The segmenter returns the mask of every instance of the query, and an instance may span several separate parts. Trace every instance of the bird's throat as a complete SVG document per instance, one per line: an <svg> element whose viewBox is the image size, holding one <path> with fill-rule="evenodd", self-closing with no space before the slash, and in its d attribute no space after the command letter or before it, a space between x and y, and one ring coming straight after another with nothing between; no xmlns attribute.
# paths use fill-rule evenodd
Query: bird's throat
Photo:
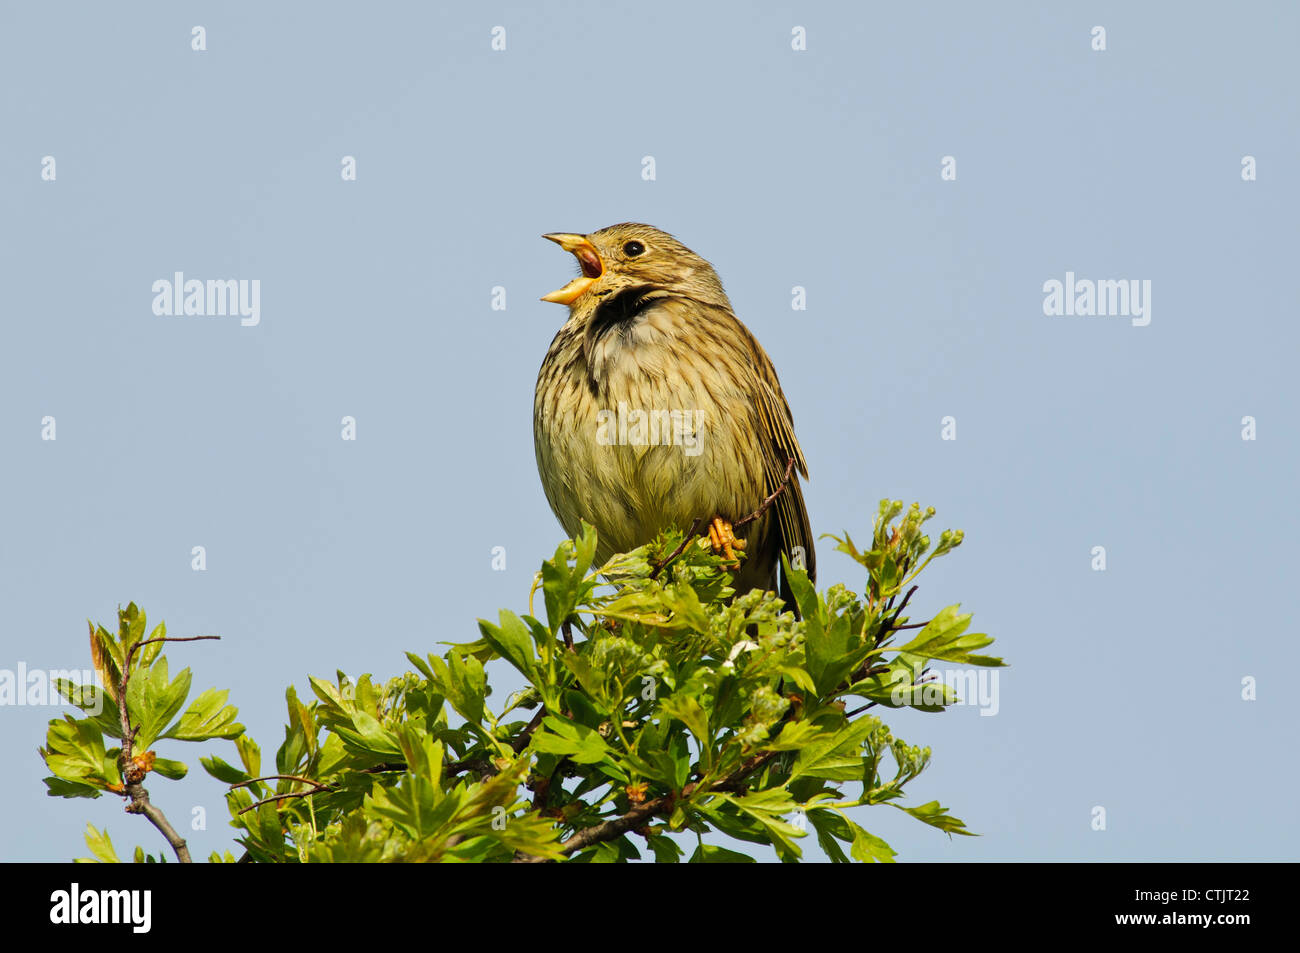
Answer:
<svg viewBox="0 0 1300 953"><path fill-rule="evenodd" d="M625 326L633 321L656 301L668 296L666 291L654 285L639 285L623 289L603 299L597 307L588 328L589 337L598 338L610 330L621 326Z"/></svg>

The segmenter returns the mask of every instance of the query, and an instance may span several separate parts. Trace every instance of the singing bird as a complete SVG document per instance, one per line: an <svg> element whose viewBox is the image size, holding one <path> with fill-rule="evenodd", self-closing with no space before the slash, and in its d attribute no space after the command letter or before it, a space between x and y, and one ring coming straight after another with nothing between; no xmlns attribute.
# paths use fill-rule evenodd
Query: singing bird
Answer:
<svg viewBox="0 0 1300 953"><path fill-rule="evenodd" d="M569 306L568 318L554 338L539 371L534 404L535 453L548 503L566 532L576 536L584 519L598 530L597 564L615 553L636 549L670 526L688 532L697 520L706 521L713 549L735 559L744 554L734 582L738 593L756 588L778 591L791 606L789 587L779 575L781 553L815 579L815 556L808 516L796 472L807 478L807 464L795 435L791 413L769 356L735 314L714 267L670 235L646 224L621 223L587 234L558 233L543 235L576 257L582 275L541 299ZM780 489L763 515L734 531L731 526L755 512Z"/></svg>

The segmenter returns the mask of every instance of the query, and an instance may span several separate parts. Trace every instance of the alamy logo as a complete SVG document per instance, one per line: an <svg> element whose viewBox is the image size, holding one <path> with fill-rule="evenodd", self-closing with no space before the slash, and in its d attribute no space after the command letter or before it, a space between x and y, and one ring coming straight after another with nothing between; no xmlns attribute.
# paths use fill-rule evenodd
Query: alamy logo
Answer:
<svg viewBox="0 0 1300 953"><path fill-rule="evenodd" d="M996 669L952 669L935 671L926 681L912 682L905 671L896 670L892 679L891 701L895 708L907 705L943 707L951 705L962 705L978 707L981 716L996 716L1000 710L999 673Z"/></svg>
<svg viewBox="0 0 1300 953"><path fill-rule="evenodd" d="M152 290L155 294L152 306L153 314L161 316L215 316L240 315L242 327L257 326L260 321L260 279L184 279L183 272L175 272L172 280L160 279L153 283Z"/></svg>
<svg viewBox="0 0 1300 953"><path fill-rule="evenodd" d="M78 883L72 882L69 890L56 890L51 895L50 922L54 924L130 924L134 933L149 933L151 926L151 891L147 889L119 890L81 890Z"/></svg>
<svg viewBox="0 0 1300 953"><path fill-rule="evenodd" d="M1074 272L1067 270L1064 283L1054 278L1047 281L1041 286L1044 293L1043 314L1050 316L1132 316L1132 326L1145 327L1151 321L1151 279L1094 280L1076 279Z"/></svg>
<svg viewBox="0 0 1300 953"><path fill-rule="evenodd" d="M597 412L596 443L601 446L681 446L686 456L698 456L702 451L703 410L647 410L629 407L625 401L619 401L616 411L602 409Z"/></svg>
<svg viewBox="0 0 1300 953"><path fill-rule="evenodd" d="M62 706L64 699L95 716L102 712L104 693L98 674L90 670L59 670L36 668L29 669L24 661L18 661L16 670L0 668L0 706Z"/></svg>

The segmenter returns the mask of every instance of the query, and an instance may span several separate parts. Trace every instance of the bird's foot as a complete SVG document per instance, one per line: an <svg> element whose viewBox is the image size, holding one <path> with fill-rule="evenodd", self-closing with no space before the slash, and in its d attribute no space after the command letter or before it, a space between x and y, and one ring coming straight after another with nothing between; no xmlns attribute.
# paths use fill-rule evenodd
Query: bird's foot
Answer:
<svg viewBox="0 0 1300 953"><path fill-rule="evenodd" d="M720 517L715 517L710 523L708 529L708 537L711 548L715 554L725 556L729 564L726 568L738 568L740 563L735 550L744 550L745 540L736 538L731 524Z"/></svg>

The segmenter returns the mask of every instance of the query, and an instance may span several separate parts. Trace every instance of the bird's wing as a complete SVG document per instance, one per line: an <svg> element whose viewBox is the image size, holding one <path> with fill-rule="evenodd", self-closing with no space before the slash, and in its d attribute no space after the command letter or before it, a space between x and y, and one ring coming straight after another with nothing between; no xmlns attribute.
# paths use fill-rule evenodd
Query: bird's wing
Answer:
<svg viewBox="0 0 1300 953"><path fill-rule="evenodd" d="M786 400L778 386L763 380L759 382L761 411L766 435L771 439L764 446L765 483L768 495L781 486L789 461L793 458L797 472L806 478L808 473L806 462L794 433L792 417ZM790 482L774 502L781 539L781 551L791 558L795 547L800 547L804 555L804 567L810 579L815 582L815 552L810 524L798 476L792 472ZM789 601L790 595L782 578L782 596ZM774 379L775 375L764 353L764 363Z"/></svg>
<svg viewBox="0 0 1300 953"><path fill-rule="evenodd" d="M770 358L749 329L733 314L726 312L742 336L753 359L751 365L754 375L753 390L765 437L760 446L763 458L765 496L774 492L781 486L789 460L793 459L796 473L808 478L807 463L794 431L792 415ZM810 523L798 478L792 472L790 483L774 502L781 542L780 548L791 560L794 547L800 547L804 554L805 568L810 579L815 582L815 551ZM780 594L792 605L792 598L782 577Z"/></svg>

